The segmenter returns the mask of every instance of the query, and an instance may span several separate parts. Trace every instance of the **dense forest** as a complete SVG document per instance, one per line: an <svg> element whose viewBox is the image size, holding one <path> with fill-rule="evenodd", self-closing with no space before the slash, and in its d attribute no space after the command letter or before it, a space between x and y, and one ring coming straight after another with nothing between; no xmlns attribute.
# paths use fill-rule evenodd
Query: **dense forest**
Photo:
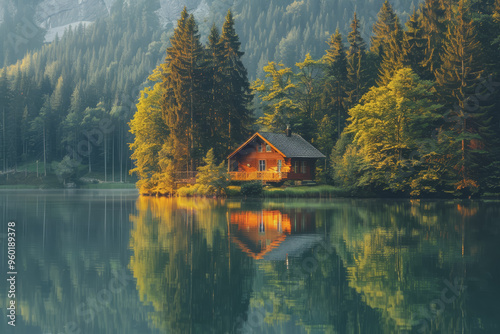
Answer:
<svg viewBox="0 0 500 334"><path fill-rule="evenodd" d="M102 19L87 27L80 25L74 29L69 29L62 37L34 52L28 53L21 61L0 70L0 89L2 130L2 171L13 169L22 164L36 160L41 161L40 173L46 175L50 163L55 162L52 167L64 179L74 174L72 170L82 170L83 164L89 173L96 169L103 172L107 180L126 180L126 170L130 166L126 144L129 140L127 123L132 115L140 85L154 67L166 48L167 37L163 35L156 17L147 2L138 2L136 7L117 2L110 18ZM73 159L73 163L57 163L67 156ZM114 130L102 131L103 127Z"/></svg>
<svg viewBox="0 0 500 334"><path fill-rule="evenodd" d="M352 19L346 43L338 29L331 35L326 52L319 60L308 55L292 69L281 62L269 62L263 69L266 79L256 79L251 88L260 99L263 115L256 120L262 129L281 133L288 123L294 125L294 130L329 155L330 163L324 168L318 168L318 181L337 184L352 193L358 192L401 194L416 196L447 193L463 196L470 196L487 191L497 191L499 186L499 127L497 82L499 63L495 31L498 27L499 2L487 6L461 1L452 4L429 0L412 13L404 27L389 2L385 2L379 12L369 44L363 39L356 13ZM238 38L229 27L234 23L229 12L220 38L215 27L211 31L207 46L202 49L193 17L184 12L174 33L165 63L157 71L152 80L157 82L152 91L148 88L142 93L139 110L131 124L136 138L133 147L141 186L156 192L169 192L176 170L195 170L204 153L213 147L217 158L222 160L238 140L230 130L236 125L240 136L253 125L247 109L249 100L245 71L236 65L240 55ZM242 113L234 119L235 112Z"/></svg>
<svg viewBox="0 0 500 334"><path fill-rule="evenodd" d="M132 163L127 145L133 138L129 136L127 123L135 112L139 94L152 70L163 61L173 33L173 25L161 26L156 11L161 4L157 1L115 1L109 16L104 15L91 25L83 26L75 25L51 43L43 43L46 31L36 25L37 7L42 0L20 0L13 9L8 3L3 4L3 21L0 25L0 62L5 67L0 70L0 167L3 172L1 182L33 182L40 179L29 178L37 171L46 179L56 172L60 181L75 180L84 175L110 181L125 181ZM267 61L280 60L291 66L309 52L318 58L327 47L328 33L340 24L340 31L347 31L348 24L342 16L351 16L356 8L350 1L338 1L337 9L325 0L235 1L207 0L208 11L199 23L200 41L207 44L213 24L221 28L228 10L232 8L235 18L234 24L241 43L240 49L246 53L240 58L246 68L250 80L263 76L263 66ZM361 31L368 36L371 25L383 0L369 1L357 1L363 16ZM303 35L307 40L302 48L297 54L289 48L293 39ZM101 119L110 120L114 126L107 136L99 136ZM404 16L412 4L403 1L396 6L397 12ZM86 133L93 133L95 137L89 139ZM289 36L290 27L294 27L294 33ZM16 178L15 171L23 173Z"/></svg>
<svg viewBox="0 0 500 334"><path fill-rule="evenodd" d="M500 126L498 85L500 62L499 49L500 5L499 0L461 1L426 0L421 5L361 2L355 6L316 0L293 1L209 2L212 20L203 19L199 27L196 18L184 11L176 26L163 29L154 13L155 5L139 2L134 7L116 1L111 17L100 19L90 26L69 30L59 39L27 54L22 60L1 70L0 85L2 142L0 155L4 172L24 164L42 161L64 181L92 171L102 172L106 180L125 181L129 168L136 172L141 187L169 192L175 172L197 170L210 148L215 159L220 161L254 130L282 131L287 124L328 156L328 163L317 169L317 181L335 184L350 193L402 194L416 196L447 193L462 196L499 192L500 183ZM224 19L220 10L232 9Z"/></svg>

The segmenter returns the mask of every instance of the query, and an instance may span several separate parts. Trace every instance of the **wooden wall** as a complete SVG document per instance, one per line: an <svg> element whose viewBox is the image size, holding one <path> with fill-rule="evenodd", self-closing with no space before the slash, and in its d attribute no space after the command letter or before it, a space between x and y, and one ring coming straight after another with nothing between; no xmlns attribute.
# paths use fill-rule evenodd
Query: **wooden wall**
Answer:
<svg viewBox="0 0 500 334"><path fill-rule="evenodd" d="M266 171L277 172L277 168L278 160L282 160L282 165L281 172L288 173L288 179L295 180L312 180L314 176L315 163L315 159L285 158L272 147L270 152L266 152L266 144L261 139L257 137L245 147L232 157L230 161L238 161L238 172L252 172L259 171L259 160L266 160ZM306 163L306 173L302 173L301 165L304 160ZM296 160L298 164L297 174L294 170L294 164ZM258 152L258 148L262 143L262 152Z"/></svg>

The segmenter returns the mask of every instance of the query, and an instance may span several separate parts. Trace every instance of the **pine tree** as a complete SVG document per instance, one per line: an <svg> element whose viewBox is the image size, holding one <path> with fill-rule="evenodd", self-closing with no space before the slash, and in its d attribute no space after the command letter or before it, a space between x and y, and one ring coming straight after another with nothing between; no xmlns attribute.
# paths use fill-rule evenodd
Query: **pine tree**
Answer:
<svg viewBox="0 0 500 334"><path fill-rule="evenodd" d="M275 132L283 132L287 125L294 124L300 109L294 98L295 88L295 77L293 72L290 68L286 67L282 64L278 64L271 62L262 69L266 74L266 78L270 78L270 82L258 79L252 84L252 89L257 93L259 97L264 103L263 111L265 115L258 119L258 123L264 126L265 130Z"/></svg>
<svg viewBox="0 0 500 334"><path fill-rule="evenodd" d="M460 175L454 184L457 190L463 194L476 192L480 186L478 180L478 158L482 155L485 144L484 140L489 131L488 124L487 109L477 97L475 92L483 73L481 44L476 39L477 35L472 21L468 16L468 11L465 2L461 0L458 5L457 14L447 32L442 57L442 65L436 73L436 78L443 101L447 103L447 107L452 108L448 113L442 136L449 144L450 159L455 172L450 171L450 175Z"/></svg>
<svg viewBox="0 0 500 334"><path fill-rule="evenodd" d="M166 123L170 129L171 142L175 143L174 150L176 155L175 168L191 171L195 168L195 160L199 151L199 131L204 121L201 108L200 89L202 77L202 62L203 50L200 42L196 23L192 14L189 16L185 7L170 42L172 46L168 48L162 86L163 92L162 108Z"/></svg>
<svg viewBox="0 0 500 334"><path fill-rule="evenodd" d="M321 100L323 91L321 81L324 69L324 65L321 61L313 60L309 53L302 62L295 63L299 70L293 77L293 82L292 99L298 107L298 111L291 124L294 130L300 134L305 140L310 141L314 139L317 135L317 125L321 115L320 111L321 105Z"/></svg>
<svg viewBox="0 0 500 334"><path fill-rule="evenodd" d="M347 77L348 73L346 56L341 34L336 30L328 43L330 47L327 51L325 57L327 77L327 83L325 87L328 91L326 93L329 98L327 102L328 107L330 110L329 114L336 118L337 130L337 138L339 138L344 126L347 108L347 96L346 92L347 88Z"/></svg>
<svg viewBox="0 0 500 334"><path fill-rule="evenodd" d="M371 37L371 41L370 50L376 54L382 59L383 56L386 51L387 46L386 46L389 41L392 32L395 30L397 25L401 31L401 27L398 19L390 3L386 0L383 4L377 16L377 21L374 25L372 30L373 36Z"/></svg>
<svg viewBox="0 0 500 334"><path fill-rule="evenodd" d="M228 149L232 149L236 145L241 142L247 137L251 116L248 107L252 99L252 96L246 70L241 59L244 54L240 49L240 45L239 38L235 30L233 16L229 9L224 23L220 40L223 50L223 61L222 68L226 85L223 91L223 108L225 108L229 123L227 129L229 138L228 145Z"/></svg>
<svg viewBox="0 0 500 334"><path fill-rule="evenodd" d="M403 46L403 52L404 58L403 60L404 66L409 66L421 78L425 77L423 64L425 57L425 51L426 41L423 35L423 29L421 25L420 14L415 9L413 13L405 24L407 29L404 33Z"/></svg>
<svg viewBox="0 0 500 334"><path fill-rule="evenodd" d="M396 23L394 29L390 34L390 36L385 45L385 51L382 57L382 61L379 72L379 77L377 82L379 86L383 86L388 84L392 79L395 72L403 67L404 54L403 53L403 32L400 28L399 24Z"/></svg>
<svg viewBox="0 0 500 334"><path fill-rule="evenodd" d="M223 107L224 74L222 70L222 65L224 61L223 46L220 42L220 36L219 31L214 24L211 29L206 50L207 56L207 84L206 89L208 92L207 106L208 114L206 118L206 123L204 135L207 139L207 147L214 148L215 155L220 158L226 153L226 145L229 139L229 135L227 131L228 127L228 119L224 113L227 109Z"/></svg>
<svg viewBox="0 0 500 334"><path fill-rule="evenodd" d="M0 118L1 125L0 129L1 133L0 139L1 138L0 152L2 161L1 169L6 172L8 166L7 149L7 140L8 118L9 118L8 114L12 96L10 88L8 82L5 69L0 72Z"/></svg>
<svg viewBox="0 0 500 334"><path fill-rule="evenodd" d="M433 80L435 77L435 73L441 65L441 55L443 51L443 45L447 27L446 11L441 0L425 0L420 9L421 13L419 16L420 25L423 30L423 37L425 40L425 55L422 64L424 68L423 79Z"/></svg>
<svg viewBox="0 0 500 334"><path fill-rule="evenodd" d="M349 108L355 105L359 102L361 96L365 93L366 87L366 77L365 73L366 61L366 45L359 30L359 21L355 12L350 26L351 30L348 35L349 48L346 53L347 69L347 91Z"/></svg>

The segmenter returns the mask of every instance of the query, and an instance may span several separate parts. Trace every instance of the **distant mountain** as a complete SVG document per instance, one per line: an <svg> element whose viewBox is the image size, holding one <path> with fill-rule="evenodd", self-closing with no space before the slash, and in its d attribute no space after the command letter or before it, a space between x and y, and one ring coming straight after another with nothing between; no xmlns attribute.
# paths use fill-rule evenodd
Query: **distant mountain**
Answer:
<svg viewBox="0 0 500 334"><path fill-rule="evenodd" d="M357 11L364 37L367 41L377 14L384 0L340 0L336 1L324 0L253 0L249 1L235 0L152 0L147 2L157 15L161 26L166 29L174 25L183 7L186 6L189 12L193 13L198 21L203 40L213 22L219 26L227 10L231 7L235 14L243 49L246 53L246 60L249 67L250 77L254 78L259 65L272 60L280 60L290 65L304 57L306 52L311 52L313 56L319 56L327 48L324 43L337 27L345 36L354 12ZM25 55L26 52L40 47L43 42L52 42L57 34L61 37L64 32L70 25L74 28L80 24L88 25L101 17L109 16L113 6L117 1L125 3L134 3L138 0L0 0L0 45L4 51L0 56L0 64L11 64ZM413 0L400 0L393 3L394 9L402 20L406 20L408 14L416 5ZM292 54L291 59L287 59L287 54Z"/></svg>

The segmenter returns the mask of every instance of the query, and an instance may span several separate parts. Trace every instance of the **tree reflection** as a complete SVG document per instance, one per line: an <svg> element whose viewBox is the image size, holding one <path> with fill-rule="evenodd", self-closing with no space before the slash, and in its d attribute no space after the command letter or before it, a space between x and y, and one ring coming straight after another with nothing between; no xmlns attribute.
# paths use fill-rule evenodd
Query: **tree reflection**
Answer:
<svg viewBox="0 0 500 334"><path fill-rule="evenodd" d="M233 251L227 235L227 209L223 203L204 199L181 199L141 197L137 202L137 214L130 217L133 224L129 247L134 251L130 261L130 266L136 279L141 301L152 304L155 310L150 316L155 327L175 333L233 332L238 325L240 315L247 309L252 277L252 261L240 252Z"/></svg>
<svg viewBox="0 0 500 334"><path fill-rule="evenodd" d="M136 295L133 282L127 279L123 284L115 285L116 289L104 299L98 299L100 291L109 291L109 285L114 277L113 270L125 270L128 257L126 246L122 241L128 240L129 224L121 219L127 217L132 207L134 193L128 196L122 192L93 193L16 192L0 194L0 214L17 221L17 285L16 302L18 307L15 332L31 334L40 333L92 333L97 334L115 332L130 334L147 329L147 310L143 308ZM6 289L1 288L0 293L0 303L7 305ZM7 322L2 322L0 332L8 333L7 327L2 327Z"/></svg>

